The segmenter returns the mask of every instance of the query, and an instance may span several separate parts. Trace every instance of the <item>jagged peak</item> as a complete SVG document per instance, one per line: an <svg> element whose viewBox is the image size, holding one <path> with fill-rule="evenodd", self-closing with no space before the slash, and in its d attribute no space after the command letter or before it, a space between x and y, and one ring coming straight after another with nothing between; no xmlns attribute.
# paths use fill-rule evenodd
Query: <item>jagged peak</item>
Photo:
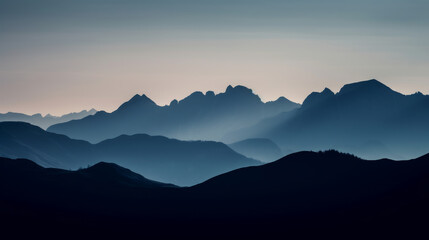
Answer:
<svg viewBox="0 0 429 240"><path fill-rule="evenodd" d="M155 102L154 102L148 97L144 94L141 95L137 94L136 94L128 101L121 105L118 109L118 110L122 110L127 108L131 106L157 106Z"/></svg>
<svg viewBox="0 0 429 240"><path fill-rule="evenodd" d="M235 93L246 93L253 94L253 90L244 86L240 85L235 85L237 86L233 87L230 85L229 85L226 90L225 92L226 94Z"/></svg>
<svg viewBox="0 0 429 240"><path fill-rule="evenodd" d="M138 101L141 102L145 102L155 104L147 95L143 94L140 97L137 93L131 100L133 100L133 99Z"/></svg>
<svg viewBox="0 0 429 240"><path fill-rule="evenodd" d="M334 95L334 92L328 88L326 88L320 93L325 94Z"/></svg>
<svg viewBox="0 0 429 240"><path fill-rule="evenodd" d="M312 92L304 101L302 105L305 106L309 106L309 105L323 101L335 95L329 88L325 88L322 92Z"/></svg>

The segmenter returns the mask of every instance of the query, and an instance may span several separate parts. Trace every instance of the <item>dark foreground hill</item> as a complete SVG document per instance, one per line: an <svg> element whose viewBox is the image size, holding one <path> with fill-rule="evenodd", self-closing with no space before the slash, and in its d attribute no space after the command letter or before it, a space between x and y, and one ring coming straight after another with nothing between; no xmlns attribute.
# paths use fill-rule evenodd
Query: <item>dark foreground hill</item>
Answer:
<svg viewBox="0 0 429 240"><path fill-rule="evenodd" d="M195 236L202 238L217 237L230 238L259 237L320 237L328 234L347 239L359 237L370 238L405 237L409 239L417 236L423 239L427 237L429 187L429 155L407 161L396 161L388 160L366 161L350 155L329 151L325 152L301 152L289 155L275 162L261 166L240 169L218 176L198 185L188 188L157 186L149 188L135 184L105 184L91 180L78 181L64 175L76 175L83 171L55 173L53 169L42 169L26 161L2 159L0 167L1 189L1 211L5 229L24 228L32 233L60 231L87 237L93 234L98 237L118 235L122 236L131 235L142 238L150 236L164 237Z"/></svg>
<svg viewBox="0 0 429 240"><path fill-rule="evenodd" d="M65 136L44 131L38 127L23 122L1 122L0 127L0 156L10 158L26 158L34 161L42 166L69 169L76 169L100 162L112 162L130 169L151 179L164 182L169 182L183 186L188 186L200 183L214 176L242 167L262 164L258 161L247 158L235 152L223 143L207 141L181 141L159 136L151 136L144 134L139 134L131 136L124 135L95 144L80 140L71 139Z"/></svg>

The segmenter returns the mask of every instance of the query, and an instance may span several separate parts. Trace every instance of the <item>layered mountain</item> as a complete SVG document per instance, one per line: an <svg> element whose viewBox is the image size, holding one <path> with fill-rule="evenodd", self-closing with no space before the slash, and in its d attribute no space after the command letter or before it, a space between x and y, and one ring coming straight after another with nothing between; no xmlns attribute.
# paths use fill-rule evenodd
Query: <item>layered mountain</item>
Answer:
<svg viewBox="0 0 429 240"><path fill-rule="evenodd" d="M88 110L90 111L84 110L80 112L71 113L60 116L53 116L49 114L42 116L41 114L27 115L26 114L10 112L2 114L0 112L0 122L11 121L20 121L29 123L40 127L46 130L49 126L78 119L81 119L88 116L93 115L97 112L95 109Z"/></svg>
<svg viewBox="0 0 429 240"><path fill-rule="evenodd" d="M292 102L283 97L271 102L264 103L252 90L242 86L228 86L225 92L217 94L211 91L205 93L195 92L180 101L174 100L167 106L159 106L145 95L136 95L127 102L123 104L115 111L111 113L101 112L85 118L51 126L47 131L63 134L73 138L86 140L94 143L125 134L143 133L153 135L160 135L185 140L220 140L226 133L246 126L250 126L265 118L269 117L298 108L300 105Z"/></svg>
<svg viewBox="0 0 429 240"><path fill-rule="evenodd" d="M119 164L154 180L188 186L199 183L211 177L237 168L262 164L258 161L247 158L235 152L223 143L208 141L181 141L159 136L151 136L144 134L138 134L130 136L124 135L95 144L80 140L75 140L63 135L47 132L38 127L22 122L2 122L0 126L0 156L11 158L25 158L30 159L45 167L53 167L67 169L76 169L100 162L109 162Z"/></svg>
<svg viewBox="0 0 429 240"><path fill-rule="evenodd" d="M105 182L112 178L110 172L123 169L115 165L103 164L74 172L52 169L44 169L28 161L0 159L0 180L9 183L1 185L0 209L7 229L17 227L29 230L50 226L53 231L77 233L97 233L98 237L116 234L142 234L146 236L173 236L190 235L205 236L209 231L212 236L270 237L287 236L306 236L319 237L324 233L337 234L342 237L348 234L367 236L372 236L376 233L396 237L398 233L404 233L409 237L426 233L429 193L428 185L429 155L407 161L394 161L386 159L373 161L366 161L352 155L330 151L326 152L299 152L262 166L243 168L226 173L189 188L176 188L160 184L147 186L147 179L135 176L127 171L125 185L121 181ZM88 173L95 168L105 169L96 175ZM113 175L122 180L123 174Z"/></svg>
<svg viewBox="0 0 429 240"><path fill-rule="evenodd" d="M337 149L359 155L369 159L376 159L386 157L397 159L404 159L416 157L429 151L429 139L426 135L429 130L429 96L418 93L410 95L404 95L395 91L375 79L346 85L335 95L331 90L327 89L319 93L314 92L305 99L301 108L288 113L266 119L251 127L237 131L228 136L233 140L252 138L267 138L277 142L285 153L302 150L312 150Z"/></svg>

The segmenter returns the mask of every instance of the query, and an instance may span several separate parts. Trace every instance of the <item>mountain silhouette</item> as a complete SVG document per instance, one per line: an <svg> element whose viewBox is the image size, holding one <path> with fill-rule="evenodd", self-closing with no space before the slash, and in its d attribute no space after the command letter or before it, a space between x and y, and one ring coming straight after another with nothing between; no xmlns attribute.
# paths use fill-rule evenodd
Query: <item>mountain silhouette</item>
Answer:
<svg viewBox="0 0 429 240"><path fill-rule="evenodd" d="M284 153L288 153L303 150L313 150L338 149L345 152L349 152L370 159L376 159L386 157L397 159L406 159L413 158L428 152L429 140L425 135L429 130L429 96L418 93L410 95L404 95L394 91L375 79L346 85L336 94L326 88L323 92L310 94L303 103L302 107L289 113L266 119L253 126L229 134L228 141L236 141L249 138L269 138L278 144Z"/></svg>
<svg viewBox="0 0 429 240"><path fill-rule="evenodd" d="M180 188L160 183L154 186L126 171L126 182L122 180L124 170L116 165L102 163L86 169L75 171L45 169L27 160L0 159L0 181L9 183L1 185L2 202L0 206L6 229L17 227L29 230L49 227L54 231L77 233L95 232L99 236L143 234L147 236L172 236L193 235L204 236L209 232L211 236L273 237L284 236L319 237L326 233L339 235L372 236L376 233L388 236L421 236L426 233L429 193L428 185L429 155L406 161L394 161L386 159L371 161L364 160L349 154L343 154L336 151L321 152L301 152L289 155L277 161L260 166L242 168L218 176L192 187ZM112 172L120 173L112 176Z"/></svg>
<svg viewBox="0 0 429 240"><path fill-rule="evenodd" d="M1 122L0 127L0 156L11 158L25 158L30 159L45 167L53 167L67 169L76 169L100 162L109 162L118 164L154 180L187 186L199 183L209 178L234 169L242 167L262 164L258 161L247 158L237 153L221 142L203 141L181 141L160 136L151 136L144 134L138 134L130 136L124 135L95 144L80 140L71 139L63 135L47 132L38 127L22 122Z"/></svg>
<svg viewBox="0 0 429 240"><path fill-rule="evenodd" d="M176 187L175 185L162 183L150 180L140 175L118 165L113 163L100 162L88 168L78 170L76 173L92 179L95 181L100 182L104 184L114 184L120 186L124 186L143 187L147 188L166 187Z"/></svg>
<svg viewBox="0 0 429 240"><path fill-rule="evenodd" d="M294 103L282 97L272 102L264 103L252 90L242 86L228 86L224 93L215 94L211 90L205 93L195 92L180 101L174 100L167 106L158 106L145 95L136 95L127 102L122 104L117 110L111 113L101 112L80 120L76 120L51 126L47 131L66 135L73 138L86 140L94 143L125 134L131 135L141 133L166 136L183 140L220 140L226 133L243 127L252 125L265 118L287 111L298 108L299 104Z"/></svg>
<svg viewBox="0 0 429 240"><path fill-rule="evenodd" d="M0 112L0 122L11 121L20 121L29 123L40 127L46 130L49 126L78 119L81 119L88 116L93 115L97 112L95 109L88 110L90 111L85 110L75 113L71 113L60 116L59 117L48 114L45 116L40 115L42 114L26 115L26 114L10 112L2 114Z"/></svg>
<svg viewBox="0 0 429 240"><path fill-rule="evenodd" d="M14 159L0 158L1 167L0 168L2 176L8 178L13 176L17 178L22 177L30 179L30 178L35 181L58 180L51 183L52 184L61 184L68 180L67 182L73 185L81 184L125 187L141 187L146 188L169 187L177 187L174 185L153 181L131 171L116 164L110 163L100 162L90 167L73 171L54 168L44 168L30 160L24 159Z"/></svg>
<svg viewBox="0 0 429 240"><path fill-rule="evenodd" d="M277 144L272 141L268 139L247 139L242 141L237 142L227 145L233 150L250 158L257 159L263 162L271 162L277 160L283 156L281 149L277 145Z"/></svg>

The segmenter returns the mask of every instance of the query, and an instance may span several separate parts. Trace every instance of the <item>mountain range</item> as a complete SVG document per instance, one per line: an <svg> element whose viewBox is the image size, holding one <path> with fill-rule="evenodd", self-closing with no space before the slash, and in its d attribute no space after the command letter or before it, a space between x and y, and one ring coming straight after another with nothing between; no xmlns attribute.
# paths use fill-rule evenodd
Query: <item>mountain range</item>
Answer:
<svg viewBox="0 0 429 240"><path fill-rule="evenodd" d="M394 91L375 79L345 85L337 94L326 88L321 92L313 92L304 101L301 108L272 117L263 120L253 126L229 133L223 140L229 142L252 138L267 138L278 144L284 153L289 153L304 150L318 150L335 149L355 154L370 159L378 159L386 157L399 160L413 158L424 154L429 151L429 138L425 135L429 130L429 96L418 92L411 95L405 95Z"/></svg>
<svg viewBox="0 0 429 240"><path fill-rule="evenodd" d="M28 115L20 113L10 112L2 114L0 112L0 122L11 121L20 121L29 123L40 127L46 130L49 126L70 121L72 120L81 119L88 116L93 115L97 112L95 109L88 110L90 111L84 110L80 112L66 114L61 116L53 116L49 114L43 116L40 114Z"/></svg>
<svg viewBox="0 0 429 240"><path fill-rule="evenodd" d="M23 122L1 122L0 127L0 156L10 158L25 158L30 159L43 166L67 169L77 169L100 162L109 162L119 164L136 172L155 180L185 186L194 185L219 174L242 167L262 164L261 162L245 157L231 149L223 143L210 141L182 141L159 136L150 136L145 134L123 135L94 144L81 140L75 140L63 135L47 132L40 128Z"/></svg>
<svg viewBox="0 0 429 240"><path fill-rule="evenodd" d="M406 234L402 237L424 236L427 223L429 192L429 155L406 161L394 161L386 159L373 161L363 160L355 156L334 151L321 152L301 152L292 154L272 163L239 169L220 175L193 187L181 188L154 182L113 164L101 163L85 169L71 171L43 168L27 160L0 159L0 179L2 183L1 188L0 208L6 229L11 230L7 226L19 226L34 234L34 231L45 231L45 226L49 226L51 232L68 232L72 234L95 233L100 237L126 234L165 237L187 235L219 237L276 237L280 236L297 237L318 237L327 232L341 236L363 237L378 234L385 237L399 237L398 233Z"/></svg>
<svg viewBox="0 0 429 240"><path fill-rule="evenodd" d="M167 238L195 235L199 239L211 237L222 238L267 238L280 236L287 238L321 238L322 232L337 233L343 238L374 236L375 231L383 239L389 237L413 238L413 234L426 239L429 192L429 139L426 135L429 130L429 96L419 93L404 95L375 80L375 79L345 85L336 93L327 88L320 92L312 92L300 106L284 98L265 103L251 90L243 86L229 87L221 94L195 92L181 101L172 101L169 105L159 106L144 95L137 95L111 113L101 112L80 119L54 125L45 130L25 122L0 122L0 220L3 228L16 235L36 232L58 234L75 234L79 237L126 237L129 233L132 237Z"/></svg>
<svg viewBox="0 0 429 240"><path fill-rule="evenodd" d="M225 92L217 94L211 91L205 93L195 92L180 101L174 100L167 106L159 106L145 95L136 95L112 113L100 112L82 119L54 125L48 128L48 131L66 135L72 138L85 140L95 143L109 138L113 138L125 134L132 134L143 133L153 135L160 135L183 140L220 140L226 133L246 126L250 126L265 118L274 116L280 113L298 108L300 105L292 102L283 97L279 97L276 101L264 103L252 90L242 86L228 86Z"/></svg>
<svg viewBox="0 0 429 240"><path fill-rule="evenodd" d="M429 129L429 96L419 92L409 95L405 95L393 90L375 79L344 85L337 94L326 88L321 92L313 92L306 98L301 106L282 97L273 102L263 103L253 91L243 86L228 87L224 93L216 94L210 91L205 94L197 91L181 101L172 101L170 105L160 107L144 95L137 95L111 113L101 112L85 118L51 126L47 131L63 134L73 138L96 142L126 134L130 135L140 133L166 136L184 140L189 139L215 140L231 144L238 142L244 144L252 139L267 139L281 150L267 151L259 150L258 154L252 153L252 149L234 148L239 152L247 156L263 161L272 161L286 154L298 151L336 149L370 159L379 159L385 157L399 160L413 158L428 152L429 139L424 135ZM258 147L268 146L262 144Z"/></svg>

